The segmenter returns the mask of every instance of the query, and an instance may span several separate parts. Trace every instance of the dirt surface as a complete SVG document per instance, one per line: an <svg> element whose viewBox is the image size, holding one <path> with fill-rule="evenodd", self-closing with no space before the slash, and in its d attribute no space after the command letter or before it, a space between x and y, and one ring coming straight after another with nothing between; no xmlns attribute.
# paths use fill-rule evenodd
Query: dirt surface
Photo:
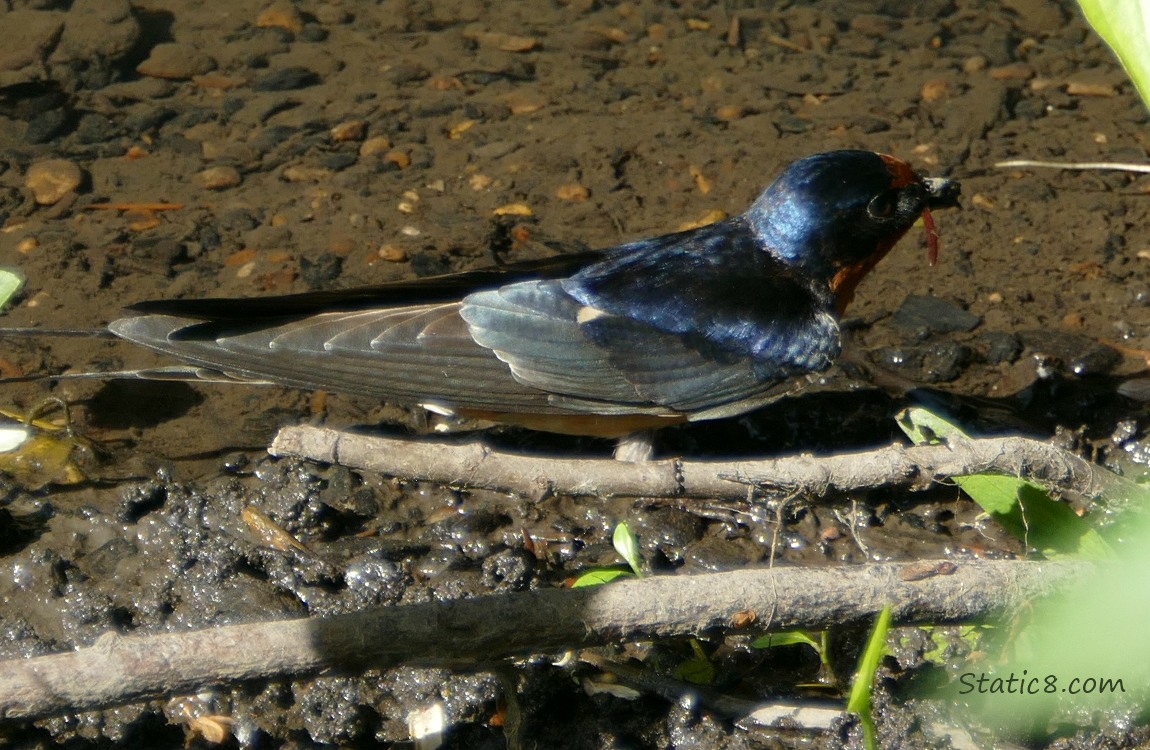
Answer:
<svg viewBox="0 0 1150 750"><path fill-rule="evenodd" d="M994 169L1003 158L1145 162L1147 114L1118 66L1068 3L1044 0L794 3L514 2L213 2L9 0L0 4L0 262L21 268L28 284L2 324L54 328L100 327L132 301L161 297L257 295L360 285L608 245L742 210L790 159L826 149L863 147L899 155L926 173L961 179L966 208L936 215L944 244L938 266L928 267L920 238L908 238L861 286L847 323L852 351L815 389L740 420L668 432L660 449L701 455L845 450L897 440L892 414L915 399L948 405L973 429L1051 436L1131 473L1146 472L1147 387L1120 383L1145 368L1150 339L1150 182L1124 173ZM83 467L93 481L64 486L65 464L43 475L15 474L0 513L0 655L31 656L93 643L101 634L157 632L555 585L585 566L615 562L610 529L624 518L639 532L652 571L685 573L767 563L811 564L1023 553L953 488L916 495L792 499L784 513L770 497L742 507L684 507L630 500L541 502L361 475L342 468L271 460L263 450L279 425L304 421L420 428L420 418L399 407L273 388L77 380L5 386L0 404L22 412L50 396L69 402L74 426L97 445L103 461ZM0 726L0 742L16 747L177 746L194 715L229 714L240 747L388 746L408 741L407 715L439 701L447 708L449 747L504 747L508 690L483 664L472 673L406 669L214 690L189 698ZM634 700L584 689L596 669L535 659L514 670L525 747L738 748L859 745L857 725L826 733L788 733L744 724L694 703L646 692ZM902 650L880 696L879 727L889 747L958 747L961 724L984 746L989 735L977 718L905 694L926 647ZM801 695L819 668L806 654L781 656L722 641L708 642L721 689L755 700ZM117 369L159 362L114 340L5 338L0 358L4 375ZM1145 732L1114 720L1092 728L1035 729L1034 745L1132 747ZM689 644L671 643L614 655L666 675L692 654ZM516 450L607 452L608 445L507 432L492 438ZM243 516L253 506L305 543L308 551L275 549Z"/></svg>

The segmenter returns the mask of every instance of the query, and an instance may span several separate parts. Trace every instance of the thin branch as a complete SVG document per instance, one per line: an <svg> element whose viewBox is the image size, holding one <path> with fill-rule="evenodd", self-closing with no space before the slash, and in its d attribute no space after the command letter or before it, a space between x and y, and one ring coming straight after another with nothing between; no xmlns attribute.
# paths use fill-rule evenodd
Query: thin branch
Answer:
<svg viewBox="0 0 1150 750"><path fill-rule="evenodd" d="M220 627L202 631L121 637L110 633L91 647L60 654L0 662L0 719L31 719L59 713L89 710L165 695L193 693L209 686L255 679L307 675L326 670L358 671L401 664L482 665L510 655L581 648L615 642L655 639L731 630L734 620L757 612L756 629L818 628L871 616L890 603L898 623L965 621L1019 608L1092 571L1090 564L1065 562L969 561L938 568L952 574L917 579L924 564L878 564L843 567L762 569L692 576L661 576L578 589L547 589L450 601L378 608L345 615Z"/></svg>
<svg viewBox="0 0 1150 750"><path fill-rule="evenodd" d="M1037 160L1010 160L994 163L996 168L1050 168L1068 170L1108 170L1144 173L1150 173L1150 165L1133 163L1095 162L1057 162Z"/></svg>
<svg viewBox="0 0 1150 750"><path fill-rule="evenodd" d="M451 485L500 490L537 497L553 493L577 495L744 498L748 484L816 495L891 486L921 489L950 477L990 471L1025 478L1088 498L1106 497L1112 503L1145 495L1147 491L1069 452L1040 441L1015 437L956 440L946 444L909 447L896 445L869 451L826 456L799 455L771 459L736 461L659 460L635 464L605 459L552 458L496 452L478 441L457 442L387 438L306 426L294 426L281 429L269 450L275 456L295 456L403 478L414 478Z"/></svg>

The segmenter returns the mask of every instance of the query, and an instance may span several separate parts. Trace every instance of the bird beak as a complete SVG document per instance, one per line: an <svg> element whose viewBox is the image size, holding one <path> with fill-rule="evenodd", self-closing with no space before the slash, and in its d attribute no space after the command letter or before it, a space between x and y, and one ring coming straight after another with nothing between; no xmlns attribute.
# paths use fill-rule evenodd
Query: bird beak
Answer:
<svg viewBox="0 0 1150 750"><path fill-rule="evenodd" d="M958 201L961 189L959 182L947 178L935 177L924 177L923 182L927 188L928 208L940 208L961 207Z"/></svg>

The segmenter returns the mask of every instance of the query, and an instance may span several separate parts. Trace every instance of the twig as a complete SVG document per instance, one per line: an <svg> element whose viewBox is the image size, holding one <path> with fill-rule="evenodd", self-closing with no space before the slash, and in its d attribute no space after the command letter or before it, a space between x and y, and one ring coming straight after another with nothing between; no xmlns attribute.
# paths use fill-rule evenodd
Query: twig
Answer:
<svg viewBox="0 0 1150 750"><path fill-rule="evenodd" d="M455 485L515 492L529 497L549 494L743 498L748 484L818 495L895 485L920 489L954 476L991 471L1025 478L1091 499L1105 495L1111 503L1146 495L1147 491L1069 452L1040 441L1015 437L962 440L938 445L910 447L895 445L870 451L827 456L802 455L763 460L729 461L660 460L634 464L605 459L552 458L495 452L479 441L455 442L387 438L306 426L292 426L280 430L269 450L275 456L296 456L389 475Z"/></svg>
<svg viewBox="0 0 1150 750"><path fill-rule="evenodd" d="M1150 173L1150 164L1129 163L1097 162L1057 162L1037 160L1010 160L994 163L996 168L1049 168L1069 170L1110 170L1143 173Z"/></svg>
<svg viewBox="0 0 1150 750"><path fill-rule="evenodd" d="M0 662L0 719L28 719L66 712L90 710L163 695L192 693L209 686L255 679L313 674L325 669L355 671L398 664L481 665L509 655L587 647L606 643L683 636L730 628L738 613L772 613L769 623L760 615L758 626L771 629L818 628L871 616L889 602L897 622L959 622L1017 608L1091 572L1090 564L1062 562L974 561L958 564L953 573L912 581L906 564L876 564L845 567L761 569L693 576L663 576L578 589L548 589L451 601L376 608L353 614L222 627L206 630L145 636L105 636L91 647L60 654Z"/></svg>

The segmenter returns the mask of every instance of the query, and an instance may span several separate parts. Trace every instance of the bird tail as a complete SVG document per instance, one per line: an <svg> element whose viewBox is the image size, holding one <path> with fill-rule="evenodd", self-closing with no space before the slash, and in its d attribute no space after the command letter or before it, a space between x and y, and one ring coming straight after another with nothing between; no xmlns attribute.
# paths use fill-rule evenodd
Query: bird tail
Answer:
<svg viewBox="0 0 1150 750"><path fill-rule="evenodd" d="M221 382L236 383L237 379L212 369L190 365L166 366L117 370L52 373L42 373L5 377L0 377L0 385L33 382L51 382L69 380L112 380L116 379L195 382ZM0 327L0 339L11 338L37 339L42 338L92 338L120 340L108 328L51 328L29 327ZM265 384L259 381L244 380L247 384Z"/></svg>

